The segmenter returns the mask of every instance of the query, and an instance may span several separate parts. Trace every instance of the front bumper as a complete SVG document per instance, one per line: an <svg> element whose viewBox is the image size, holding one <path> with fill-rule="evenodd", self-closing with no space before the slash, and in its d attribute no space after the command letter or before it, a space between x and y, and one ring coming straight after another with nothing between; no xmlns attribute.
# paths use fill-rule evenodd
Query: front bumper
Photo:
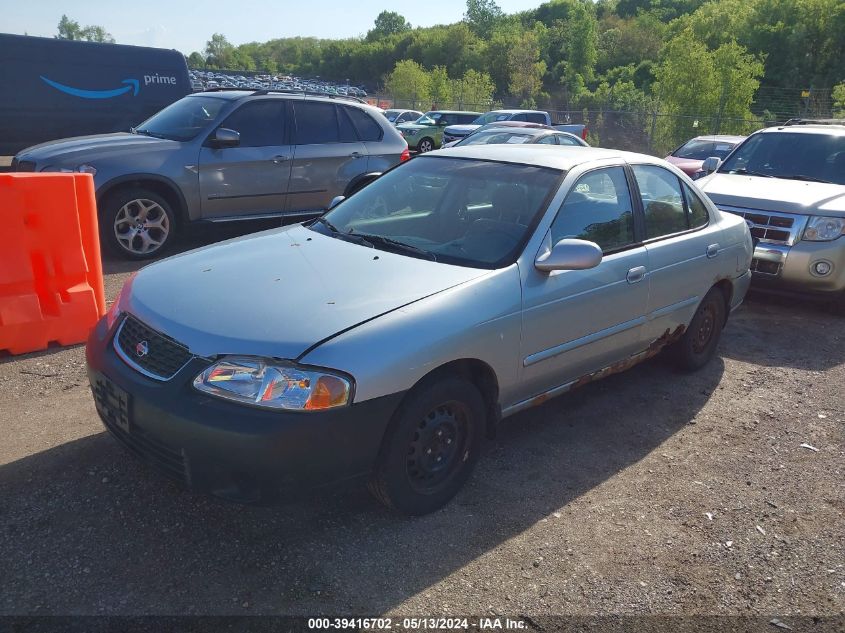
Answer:
<svg viewBox="0 0 845 633"><path fill-rule="evenodd" d="M799 241L791 246L761 242L755 247L753 266L753 285L758 288L831 298L845 292L845 236L829 242ZM814 267L819 262L827 262L831 267L830 273L823 275L816 273Z"/></svg>
<svg viewBox="0 0 845 633"><path fill-rule="evenodd" d="M358 403L337 410L315 413L270 411L229 402L203 394L192 387L192 379L208 365L208 360L194 357L171 379L165 382L149 379L130 367L118 357L112 344L113 335L102 318L89 336L86 351L89 378L100 416L109 432L134 453L166 474L193 489L236 501L251 502L273 496L280 492L289 493L369 474L375 462L385 430L403 394L399 393Z"/></svg>

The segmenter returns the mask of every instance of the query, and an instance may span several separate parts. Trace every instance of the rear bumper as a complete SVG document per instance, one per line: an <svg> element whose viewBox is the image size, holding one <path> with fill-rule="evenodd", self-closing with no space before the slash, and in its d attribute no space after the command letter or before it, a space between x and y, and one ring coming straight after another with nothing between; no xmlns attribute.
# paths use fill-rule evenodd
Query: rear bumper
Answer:
<svg viewBox="0 0 845 633"><path fill-rule="evenodd" d="M204 395L192 387L192 380L209 362L195 357L169 381L163 382L147 378L130 367L118 357L111 343L113 333L106 331L105 320L101 320L90 336L86 350L88 374L101 419L111 434L134 453L164 473L193 489L237 501L257 501L280 492L289 493L369 474L375 462L384 432L403 394L395 394L320 413L278 412L240 405Z"/></svg>

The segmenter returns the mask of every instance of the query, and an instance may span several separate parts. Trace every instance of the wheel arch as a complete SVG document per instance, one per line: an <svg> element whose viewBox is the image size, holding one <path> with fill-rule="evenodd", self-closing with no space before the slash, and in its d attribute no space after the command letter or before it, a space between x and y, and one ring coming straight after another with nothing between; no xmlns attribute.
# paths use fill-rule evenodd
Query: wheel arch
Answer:
<svg viewBox="0 0 845 633"><path fill-rule="evenodd" d="M406 396L416 390L419 386L437 381L446 376L458 376L467 380L477 387L484 401L486 411L485 430L488 438L494 438L497 425L501 417L501 408L499 402L499 384L497 376L493 368L485 362L476 358L463 358L448 362L430 371L415 383Z"/></svg>
<svg viewBox="0 0 845 633"><path fill-rule="evenodd" d="M732 282L726 278L714 283L713 288L718 289L722 294L725 304L725 314L724 318L726 324L731 311L731 306L734 290Z"/></svg>
<svg viewBox="0 0 845 633"><path fill-rule="evenodd" d="M161 196L170 204L178 223L182 224L188 221L188 211L187 202L180 188L169 178L153 174L130 174L111 179L97 189L96 196L98 208L100 208L109 197L122 190L133 188L145 188Z"/></svg>

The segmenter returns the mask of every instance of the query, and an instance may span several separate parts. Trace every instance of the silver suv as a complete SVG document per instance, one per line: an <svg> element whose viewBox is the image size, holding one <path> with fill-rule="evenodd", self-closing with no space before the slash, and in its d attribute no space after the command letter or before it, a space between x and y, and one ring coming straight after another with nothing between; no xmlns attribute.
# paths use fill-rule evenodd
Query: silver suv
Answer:
<svg viewBox="0 0 845 633"><path fill-rule="evenodd" d="M752 235L759 240L755 248L752 266L754 287L769 291L793 293L830 300L841 311L845 311L845 174L845 121L825 122L799 120L756 132L735 149L721 164L718 158L708 158L703 167L711 174L696 182L721 210L742 216L750 223Z"/></svg>
<svg viewBox="0 0 845 633"><path fill-rule="evenodd" d="M278 490L363 477L380 500L408 514L428 513L449 501L467 478L480 453L482 438L503 418L649 358L666 348L684 370L700 369L714 356L722 328L748 289L752 241L744 220L718 211L679 170L653 157L594 148L533 145L476 145L426 153L382 176L311 223L292 225L207 247L147 266L128 281L107 315L93 329L87 348L88 373L98 411L107 429L132 451L188 486L234 500L257 500Z"/></svg>
<svg viewBox="0 0 845 633"><path fill-rule="evenodd" d="M16 171L81 172L94 174L103 243L115 254L132 259L148 259L161 253L173 240L177 231L196 223L293 216L298 219L323 213L334 196L350 194L409 155L406 142L377 109L352 99L314 97L261 90L205 92L193 94L175 102L129 132L66 139L34 146L20 152L11 164Z"/></svg>

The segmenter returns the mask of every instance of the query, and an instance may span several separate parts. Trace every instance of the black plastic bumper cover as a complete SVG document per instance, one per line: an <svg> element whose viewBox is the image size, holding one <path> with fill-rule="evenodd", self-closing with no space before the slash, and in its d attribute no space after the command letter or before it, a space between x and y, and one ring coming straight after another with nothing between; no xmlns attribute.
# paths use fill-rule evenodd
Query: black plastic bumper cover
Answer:
<svg viewBox="0 0 845 633"><path fill-rule="evenodd" d="M165 473L195 489L238 501L255 501L279 491L294 491L366 475L372 470L389 420L404 394L398 393L326 412L279 412L233 403L206 395L193 388L192 381L209 363L195 357L169 381L162 382L147 378L130 367L116 355L111 342L112 337L103 318L90 334L86 350L89 380L98 404L98 411L107 429L129 449Z"/></svg>

